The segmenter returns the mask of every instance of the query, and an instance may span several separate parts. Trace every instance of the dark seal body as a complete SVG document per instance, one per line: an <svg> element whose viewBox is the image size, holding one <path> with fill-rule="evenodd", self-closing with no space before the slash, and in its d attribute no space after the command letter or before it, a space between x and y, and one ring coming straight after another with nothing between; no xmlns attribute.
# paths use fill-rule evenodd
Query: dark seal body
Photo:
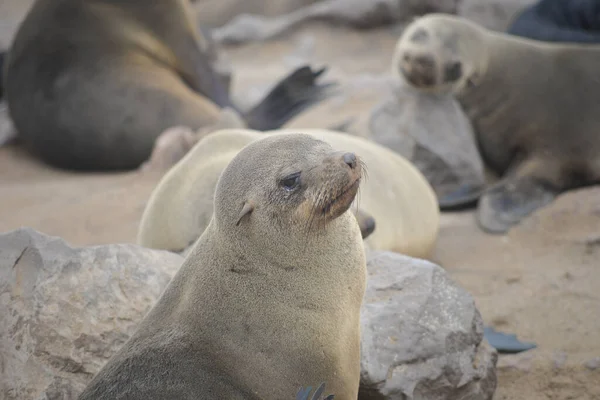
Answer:
<svg viewBox="0 0 600 400"><path fill-rule="evenodd" d="M226 107L235 108L229 97L226 82L213 67L214 50L209 41L196 26L187 0L142 1L138 0L37 0L17 31L6 62L5 94L13 121L24 145L47 163L58 167L77 170L124 170L136 168L150 156L156 138L169 127L184 125L195 130L213 124L218 118L220 109ZM280 126L303 109L321 98L324 88L315 85L315 78L323 71L315 72L302 66L276 85L263 101L243 116L246 123L259 129L272 129Z"/></svg>
<svg viewBox="0 0 600 400"><path fill-rule="evenodd" d="M509 34L542 41L555 42L563 42L600 44L600 1L596 0L539 0L538 2L525 8L515 16L507 30Z"/></svg>

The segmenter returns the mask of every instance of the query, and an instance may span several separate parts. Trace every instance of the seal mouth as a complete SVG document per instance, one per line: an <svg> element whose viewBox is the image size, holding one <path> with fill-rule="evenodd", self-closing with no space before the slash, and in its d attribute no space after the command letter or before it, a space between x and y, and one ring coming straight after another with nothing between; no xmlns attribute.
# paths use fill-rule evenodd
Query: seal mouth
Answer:
<svg viewBox="0 0 600 400"><path fill-rule="evenodd" d="M335 197L325 205L321 209L321 215L329 215L333 214L333 218L336 218L348 210L354 199L358 190L362 178L355 178L353 182L348 185Z"/></svg>

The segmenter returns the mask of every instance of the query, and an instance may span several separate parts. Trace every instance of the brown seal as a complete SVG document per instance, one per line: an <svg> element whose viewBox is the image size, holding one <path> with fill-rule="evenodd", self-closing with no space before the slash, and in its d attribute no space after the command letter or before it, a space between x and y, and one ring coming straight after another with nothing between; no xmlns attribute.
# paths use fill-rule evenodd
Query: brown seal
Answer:
<svg viewBox="0 0 600 400"><path fill-rule="evenodd" d="M409 84L422 90L452 93L460 103L473 124L479 149L488 167L503 178L498 183L485 190L479 199L478 220L481 227L487 232L502 233L537 209L551 202L556 196L564 191L600 182L600 137L597 132L600 125L600 81L597 77L600 66L600 45L587 45L564 43L546 43L488 30L464 18L442 14L429 14L409 24L399 40L394 57L395 72ZM480 196L477 191L461 190L454 195L439 201L442 207L467 203Z"/></svg>
<svg viewBox="0 0 600 400"><path fill-rule="evenodd" d="M245 146L227 166L219 179L215 193L213 218L154 307L139 325L138 329L92 380L81 396L81 400L126 398L159 399L293 399L300 387L319 385L322 381L338 400L357 399L360 376L360 312L366 284L366 261L359 228L349 209L358 191L362 176L362 163L354 153L334 151L330 145L304 133L268 137Z"/></svg>
<svg viewBox="0 0 600 400"><path fill-rule="evenodd" d="M20 139L27 148L47 163L57 167L79 170L124 170L136 168L149 157L157 137L170 127L184 125L196 130L214 124L222 107L236 109L229 96L226 78L216 70L215 50L208 37L197 28L187 0L164 0L149 3L136 0L37 0L17 31L6 61L5 96ZM314 72L307 66L297 69L278 83L262 101L247 113L239 112L248 126L260 130L277 128L306 108L323 98L329 85L316 85L315 80L325 69Z"/></svg>

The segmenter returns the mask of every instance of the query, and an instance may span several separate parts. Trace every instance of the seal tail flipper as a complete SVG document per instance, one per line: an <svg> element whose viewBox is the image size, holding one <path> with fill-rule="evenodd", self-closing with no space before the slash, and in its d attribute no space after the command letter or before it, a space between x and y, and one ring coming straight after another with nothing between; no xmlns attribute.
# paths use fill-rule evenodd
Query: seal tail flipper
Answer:
<svg viewBox="0 0 600 400"><path fill-rule="evenodd" d="M308 66L303 66L294 71L282 80L264 97L262 101L251 110L243 116L249 128L257 130L271 130L279 128L301 112L313 105L330 96L330 89L337 85L334 83L316 84L317 78L325 72L327 68L314 71Z"/></svg>

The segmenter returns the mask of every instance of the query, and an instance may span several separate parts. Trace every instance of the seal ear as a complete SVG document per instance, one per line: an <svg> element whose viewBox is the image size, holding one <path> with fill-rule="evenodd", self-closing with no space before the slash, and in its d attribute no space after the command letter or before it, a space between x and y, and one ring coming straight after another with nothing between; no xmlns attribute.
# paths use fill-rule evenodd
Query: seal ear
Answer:
<svg viewBox="0 0 600 400"><path fill-rule="evenodd" d="M238 219L235 226L239 226L240 223L243 217L250 214L254 209L254 204L250 201L246 201L238 217Z"/></svg>

